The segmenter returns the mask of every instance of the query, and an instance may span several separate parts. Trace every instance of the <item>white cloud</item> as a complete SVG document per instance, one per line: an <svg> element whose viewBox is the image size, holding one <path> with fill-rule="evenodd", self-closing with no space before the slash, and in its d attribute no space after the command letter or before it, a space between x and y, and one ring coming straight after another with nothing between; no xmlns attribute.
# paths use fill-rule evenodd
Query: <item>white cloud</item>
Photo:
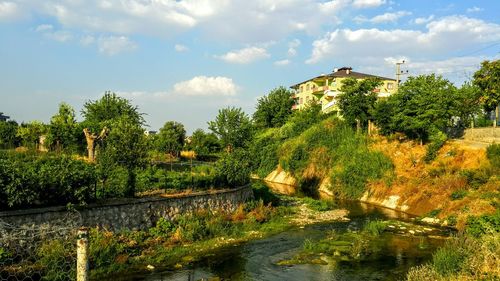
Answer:
<svg viewBox="0 0 500 281"><path fill-rule="evenodd" d="M380 6L386 3L386 0L354 0L353 5L354 7L359 8L371 8Z"/></svg>
<svg viewBox="0 0 500 281"><path fill-rule="evenodd" d="M399 18L413 14L411 12L403 11L397 11L399 12L390 13L386 13L379 15L376 16L370 19L366 18L362 16L358 16L354 18L354 21L359 23L366 22L370 22L376 24L384 23L389 22L396 22Z"/></svg>
<svg viewBox="0 0 500 281"><path fill-rule="evenodd" d="M246 64L262 59L271 57L265 48L255 47L248 47L243 49L231 51L225 54L220 56L215 57L227 62L232 63L242 64Z"/></svg>
<svg viewBox="0 0 500 281"><path fill-rule="evenodd" d="M8 1L0 1L0 21L8 21L15 20L21 17L23 15L22 14L18 6L19 5L14 2Z"/></svg>
<svg viewBox="0 0 500 281"><path fill-rule="evenodd" d="M292 62L288 59L284 59L284 60L275 61L274 64L276 66L285 66L290 64Z"/></svg>
<svg viewBox="0 0 500 281"><path fill-rule="evenodd" d="M434 15L430 15L430 16L426 18L424 17L420 17L415 19L414 22L416 24L424 24L429 22L433 20L434 19Z"/></svg>
<svg viewBox="0 0 500 281"><path fill-rule="evenodd" d="M288 56L292 57L296 55L297 54L297 50L296 49L301 45L301 41L298 39L294 39L288 43L288 50L287 52Z"/></svg>
<svg viewBox="0 0 500 281"><path fill-rule="evenodd" d="M480 8L476 6L475 6L471 8L469 8L468 7L467 12L470 13L480 12L484 10L485 9Z"/></svg>
<svg viewBox="0 0 500 281"><path fill-rule="evenodd" d="M176 50L174 51L180 52L184 52L189 50L190 49L186 46L181 44L175 44L174 49Z"/></svg>
<svg viewBox="0 0 500 281"><path fill-rule="evenodd" d="M180 82L174 85L174 93L189 96L235 96L238 90L238 86L235 84L231 78L218 76L217 77L197 76L189 80Z"/></svg>
<svg viewBox="0 0 500 281"><path fill-rule="evenodd" d="M126 36L108 36L106 37L100 37L98 40L98 48L99 52L107 55L112 56L122 52L135 50L138 46Z"/></svg>
<svg viewBox="0 0 500 281"><path fill-rule="evenodd" d="M372 29L360 29L356 30L346 29L338 29L327 33L324 37L313 42L312 56L305 62L314 64L327 58L376 56L381 57L400 55L423 57L435 55L448 55L451 49L459 50L472 47L482 43L497 42L500 38L500 25L462 16L450 16L426 24L427 31L395 29L390 30ZM373 50L377 50L375 55Z"/></svg>
<svg viewBox="0 0 500 281"><path fill-rule="evenodd" d="M53 26L49 24L44 24L37 26L35 29L36 32L44 32L53 30Z"/></svg>
<svg viewBox="0 0 500 281"><path fill-rule="evenodd" d="M87 46L91 45L95 42L95 38L93 36L89 35L85 35L80 38L80 44L83 46Z"/></svg>

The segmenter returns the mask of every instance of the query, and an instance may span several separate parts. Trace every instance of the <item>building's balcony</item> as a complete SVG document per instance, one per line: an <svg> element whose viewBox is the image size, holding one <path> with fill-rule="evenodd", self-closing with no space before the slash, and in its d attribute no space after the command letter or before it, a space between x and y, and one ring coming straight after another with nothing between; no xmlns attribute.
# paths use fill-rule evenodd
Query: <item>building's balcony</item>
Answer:
<svg viewBox="0 0 500 281"><path fill-rule="evenodd" d="M320 97L324 95L326 90L327 92L329 89L329 87L327 86L317 86L310 89L312 90L312 94Z"/></svg>

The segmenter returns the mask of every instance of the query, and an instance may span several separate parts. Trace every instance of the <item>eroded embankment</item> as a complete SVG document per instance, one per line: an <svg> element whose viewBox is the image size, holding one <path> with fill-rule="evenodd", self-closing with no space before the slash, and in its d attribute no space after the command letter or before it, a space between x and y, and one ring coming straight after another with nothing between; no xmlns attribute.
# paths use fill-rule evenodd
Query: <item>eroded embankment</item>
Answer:
<svg viewBox="0 0 500 281"><path fill-rule="evenodd" d="M377 180L368 182L365 192L358 200L419 216L427 217L425 221L449 225L456 225L459 229L463 228L468 216L495 213L495 207L498 203L500 183L498 176L491 172L491 166L486 156L485 149L469 147L455 143L448 143L441 148L436 159L430 163L423 162L427 147L411 142L389 141L383 138L377 138L371 143L370 148L382 152L391 159L394 165L394 172L390 179ZM297 190L297 179L279 167L264 179L270 183L270 187L276 191L283 193L290 194ZM323 178L320 182L318 188L320 195L328 197L335 197L329 186L329 178Z"/></svg>

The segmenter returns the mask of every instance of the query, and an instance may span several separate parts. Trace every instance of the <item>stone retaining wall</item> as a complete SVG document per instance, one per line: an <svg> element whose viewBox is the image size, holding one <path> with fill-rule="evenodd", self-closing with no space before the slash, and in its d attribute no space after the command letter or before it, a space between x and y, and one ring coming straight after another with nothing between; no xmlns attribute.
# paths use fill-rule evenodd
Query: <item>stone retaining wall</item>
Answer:
<svg viewBox="0 0 500 281"><path fill-rule="evenodd" d="M159 217L171 220L179 215L201 210L232 211L240 204L254 197L250 185L235 189L203 192L167 197L155 197L132 199L120 199L97 204L93 204L83 207L78 207L76 211L70 211L65 207L55 207L3 212L0 212L0 222L18 226L24 225L63 224L65 220L79 219L82 226L94 227L96 226L105 227L111 230L130 229L145 229L154 226ZM70 223L74 226L74 220Z"/></svg>
<svg viewBox="0 0 500 281"><path fill-rule="evenodd" d="M490 127L492 128L480 128L466 129L464 133L463 139L469 141L475 141L489 143L500 143L500 127L494 128Z"/></svg>

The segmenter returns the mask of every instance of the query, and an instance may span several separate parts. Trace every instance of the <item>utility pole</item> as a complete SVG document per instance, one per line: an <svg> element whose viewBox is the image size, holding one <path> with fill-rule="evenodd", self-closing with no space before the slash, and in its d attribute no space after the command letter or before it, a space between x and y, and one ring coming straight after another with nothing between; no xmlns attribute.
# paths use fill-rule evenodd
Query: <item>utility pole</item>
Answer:
<svg viewBox="0 0 500 281"><path fill-rule="evenodd" d="M399 87L400 77L402 75L406 75L408 74L408 70L404 71L403 72L400 68L401 65L405 63L405 60L402 60L402 62L396 62L396 82L397 87Z"/></svg>

